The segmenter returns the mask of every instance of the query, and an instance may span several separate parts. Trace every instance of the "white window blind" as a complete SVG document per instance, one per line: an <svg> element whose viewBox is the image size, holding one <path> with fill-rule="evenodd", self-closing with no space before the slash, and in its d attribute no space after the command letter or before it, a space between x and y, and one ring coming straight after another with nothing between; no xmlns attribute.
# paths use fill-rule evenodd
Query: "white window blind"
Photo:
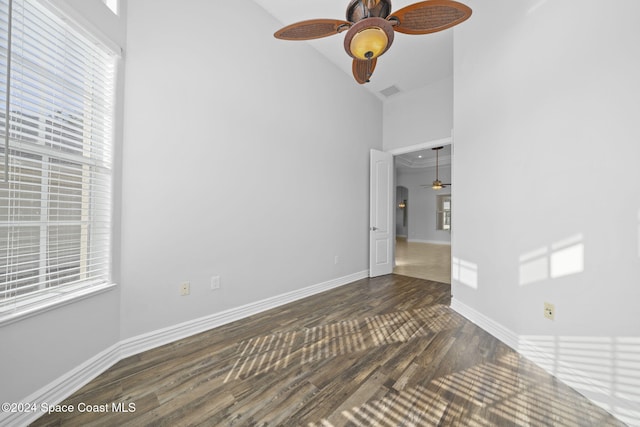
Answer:
<svg viewBox="0 0 640 427"><path fill-rule="evenodd" d="M84 293L110 282L111 199L113 94L116 58L105 49L35 0L0 0L0 134L1 138L0 157L0 319L18 312Z"/></svg>

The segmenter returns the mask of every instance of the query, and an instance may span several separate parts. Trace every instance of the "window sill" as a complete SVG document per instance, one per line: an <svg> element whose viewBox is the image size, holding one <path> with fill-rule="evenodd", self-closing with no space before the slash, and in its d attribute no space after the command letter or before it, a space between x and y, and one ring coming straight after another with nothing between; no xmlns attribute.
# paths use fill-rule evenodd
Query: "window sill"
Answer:
<svg viewBox="0 0 640 427"><path fill-rule="evenodd" d="M8 310L4 313L0 312L0 327L29 318L54 309L88 298L101 294L116 288L118 284L112 283L108 283L70 292L66 292L56 298L50 298L40 303L34 303L17 310Z"/></svg>

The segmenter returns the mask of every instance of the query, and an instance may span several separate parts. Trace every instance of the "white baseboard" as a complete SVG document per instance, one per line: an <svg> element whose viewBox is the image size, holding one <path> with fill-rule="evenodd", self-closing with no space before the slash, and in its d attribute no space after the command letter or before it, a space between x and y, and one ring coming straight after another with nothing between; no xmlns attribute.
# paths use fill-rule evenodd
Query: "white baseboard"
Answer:
<svg viewBox="0 0 640 427"><path fill-rule="evenodd" d="M182 323L140 335L121 341L121 358L125 358L207 330L218 327L279 306L341 286L368 277L368 270L349 275L269 298Z"/></svg>
<svg viewBox="0 0 640 427"><path fill-rule="evenodd" d="M219 326L292 302L366 278L369 274L367 270L362 271L293 291L199 318L123 340L113 345L24 399L21 402L35 402L39 405L44 402L50 405L58 404L122 359ZM20 413L0 413L0 426L19 427L27 425L42 415L42 412L24 412Z"/></svg>
<svg viewBox="0 0 640 427"><path fill-rule="evenodd" d="M495 321L456 299L452 297L451 308L478 326L515 350L518 351L518 346L519 338L517 334Z"/></svg>
<svg viewBox="0 0 640 427"><path fill-rule="evenodd" d="M412 239L411 238L407 239L407 242L418 243L434 244L439 245L451 245L451 242L449 241L428 240L416 239Z"/></svg>
<svg viewBox="0 0 640 427"><path fill-rule="evenodd" d="M112 366L121 359L119 350L120 344L116 343L110 347L91 358L44 387L20 401L24 403L36 404L38 408L42 408L42 405L51 405L58 404ZM44 414L40 411L32 412L28 412L7 413L0 413L0 425L10 427L21 427L29 424Z"/></svg>
<svg viewBox="0 0 640 427"><path fill-rule="evenodd" d="M609 386L580 369L565 361L558 359L555 354L540 346L536 343L519 335L476 310L453 298L451 304L451 308L519 353L536 364L550 374L567 384L586 397L593 403L599 406L629 425L640 425L640 405L637 401L637 397L631 396L625 398L619 392L617 396L612 394Z"/></svg>

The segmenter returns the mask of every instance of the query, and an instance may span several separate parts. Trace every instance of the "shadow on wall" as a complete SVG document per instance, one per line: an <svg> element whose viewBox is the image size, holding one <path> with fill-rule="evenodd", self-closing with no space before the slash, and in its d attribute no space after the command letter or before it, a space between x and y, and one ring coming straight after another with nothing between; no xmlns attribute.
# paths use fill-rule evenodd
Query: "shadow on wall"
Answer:
<svg viewBox="0 0 640 427"><path fill-rule="evenodd" d="M531 360L627 424L636 426L640 425L640 337L528 336L521 336L518 350Z"/></svg>

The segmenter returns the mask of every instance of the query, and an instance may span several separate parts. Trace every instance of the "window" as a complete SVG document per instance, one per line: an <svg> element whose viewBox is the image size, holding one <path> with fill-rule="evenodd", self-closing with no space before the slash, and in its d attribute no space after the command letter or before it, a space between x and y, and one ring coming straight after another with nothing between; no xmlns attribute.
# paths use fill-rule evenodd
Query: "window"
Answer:
<svg viewBox="0 0 640 427"><path fill-rule="evenodd" d="M436 229L437 230L451 230L451 195L437 195Z"/></svg>
<svg viewBox="0 0 640 427"><path fill-rule="evenodd" d="M111 163L113 100L116 58L86 34L77 29L35 0L0 0L0 315L0 319L45 304L73 297L110 284L111 190Z"/></svg>

